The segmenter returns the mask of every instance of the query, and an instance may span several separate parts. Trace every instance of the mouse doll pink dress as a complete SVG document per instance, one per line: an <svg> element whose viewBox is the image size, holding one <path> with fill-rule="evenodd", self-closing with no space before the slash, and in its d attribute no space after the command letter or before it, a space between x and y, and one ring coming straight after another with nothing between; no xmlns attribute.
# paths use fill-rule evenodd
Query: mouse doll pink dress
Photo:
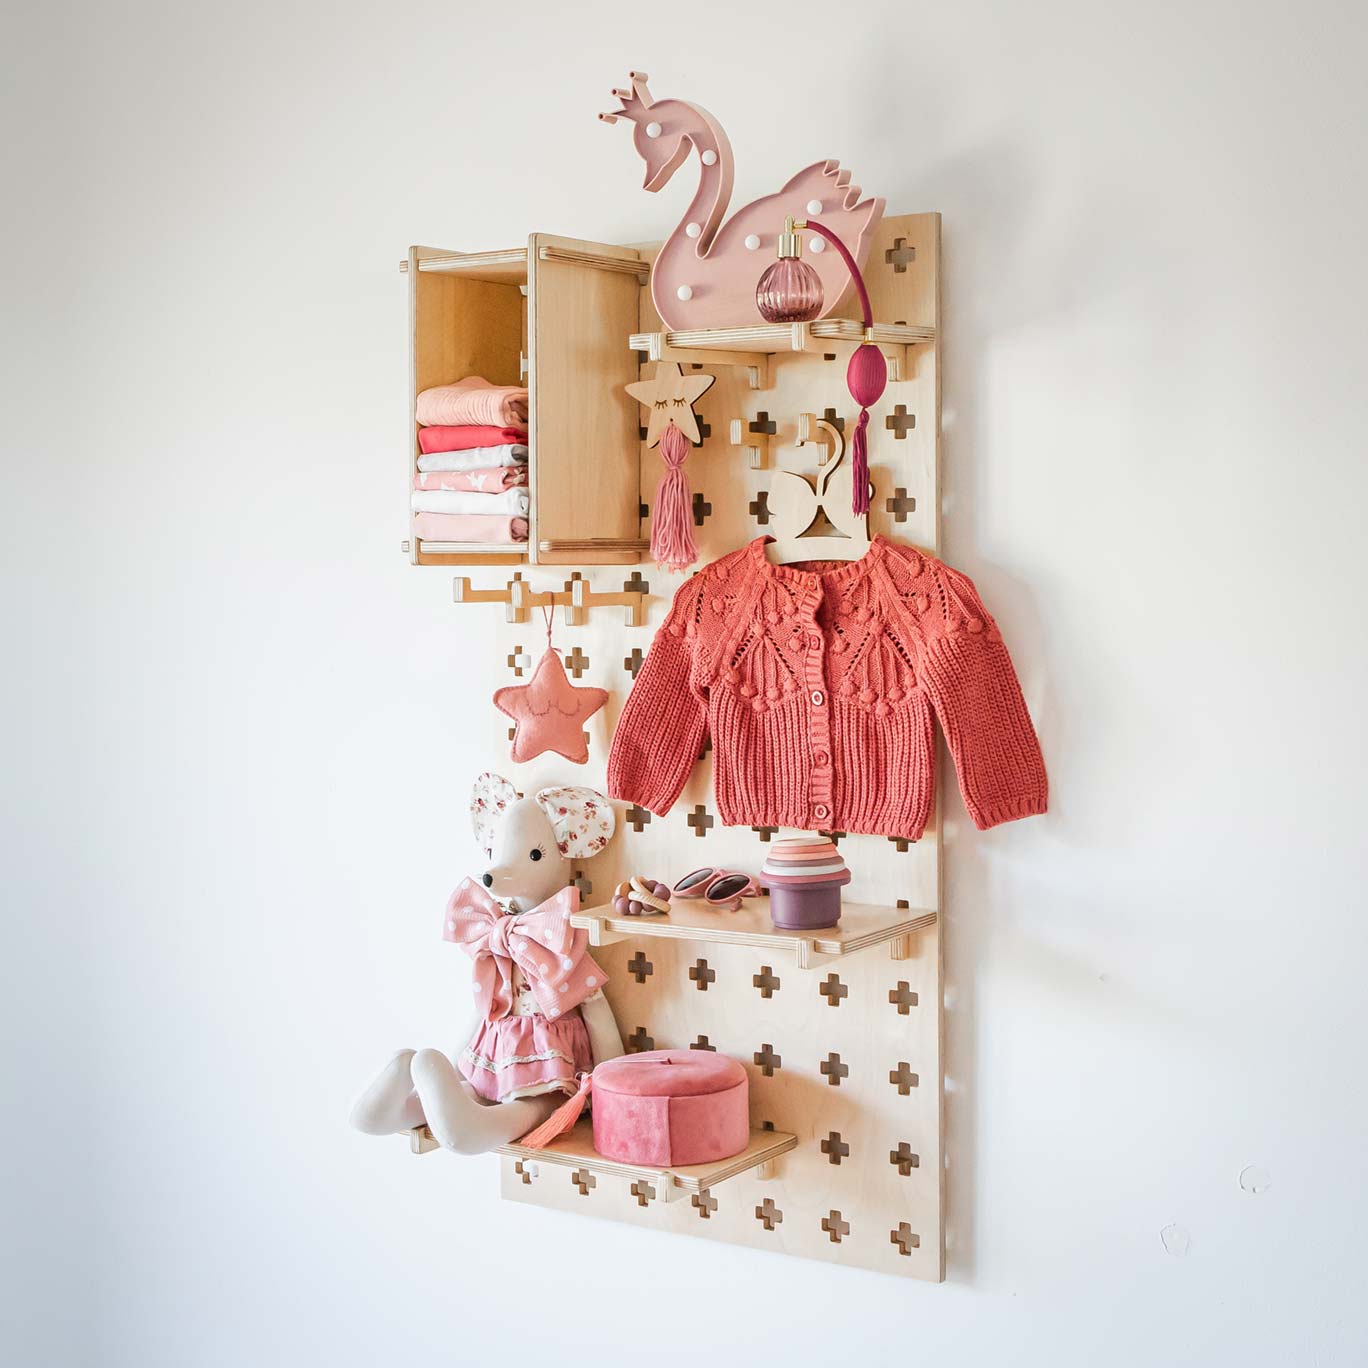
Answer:
<svg viewBox="0 0 1368 1368"><path fill-rule="evenodd" d="M450 897L444 922L444 939L459 944L474 959L473 990L483 1021L457 1061L459 1069L482 1098L500 1102L557 1092L576 1093L578 1075L594 1068L588 1032L578 1006L596 993L608 979L587 952L588 933L570 927L569 916L578 909L578 889L568 886L526 914L507 914L480 884L467 877Z"/></svg>

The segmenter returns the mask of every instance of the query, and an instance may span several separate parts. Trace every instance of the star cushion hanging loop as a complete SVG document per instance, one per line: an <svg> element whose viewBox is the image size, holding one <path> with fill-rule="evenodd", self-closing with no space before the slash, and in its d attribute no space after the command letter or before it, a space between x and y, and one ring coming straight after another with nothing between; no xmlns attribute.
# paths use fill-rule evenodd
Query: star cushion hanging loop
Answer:
<svg viewBox="0 0 1368 1368"><path fill-rule="evenodd" d="M682 466L692 443L702 442L693 405L715 381L715 376L697 373L685 376L678 362L659 362L653 379L640 381L624 388L648 410L646 446L659 446L667 470L657 488L652 517L651 555L658 564L672 571L683 571L698 558L692 530L691 490Z"/></svg>
<svg viewBox="0 0 1368 1368"><path fill-rule="evenodd" d="M527 685L503 687L494 693L493 702L499 710L516 722L510 757L516 763L524 763L549 750L574 763L587 763L588 749L584 723L607 702L608 694L604 689L574 686L568 678L558 652L551 644L551 615L547 612L547 646Z"/></svg>

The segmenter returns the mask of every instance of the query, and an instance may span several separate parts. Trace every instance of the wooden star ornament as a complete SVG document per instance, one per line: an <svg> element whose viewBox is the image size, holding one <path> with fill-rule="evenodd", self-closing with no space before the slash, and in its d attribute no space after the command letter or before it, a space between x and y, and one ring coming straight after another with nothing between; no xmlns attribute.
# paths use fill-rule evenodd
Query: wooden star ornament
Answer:
<svg viewBox="0 0 1368 1368"><path fill-rule="evenodd" d="M570 683L558 653L548 645L527 685L501 687L493 696L494 705L517 723L510 755L515 763L524 763L550 749L573 763L587 763L588 747L583 728L585 721L606 704L608 692L600 688L578 687Z"/></svg>
<svg viewBox="0 0 1368 1368"><path fill-rule="evenodd" d="M702 440L692 406L715 382L715 376L701 373L691 373L686 376L677 362L658 362L653 378L627 385L625 390L648 410L647 447L653 447L658 444L668 424L672 421L692 443L697 444Z"/></svg>

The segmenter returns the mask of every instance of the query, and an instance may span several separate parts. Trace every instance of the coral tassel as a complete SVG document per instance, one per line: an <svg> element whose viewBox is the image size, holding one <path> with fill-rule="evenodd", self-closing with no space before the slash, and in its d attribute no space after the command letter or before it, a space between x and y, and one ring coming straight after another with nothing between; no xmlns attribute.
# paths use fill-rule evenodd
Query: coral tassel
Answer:
<svg viewBox="0 0 1368 1368"><path fill-rule="evenodd" d="M692 500L690 485L682 467L690 448L690 443L678 426L669 422L658 445L667 469L657 489L652 521L651 554L657 563L672 571L683 571L698 558L693 533Z"/></svg>
<svg viewBox="0 0 1368 1368"><path fill-rule="evenodd" d="M539 1126L520 1139L517 1143L525 1147L539 1149L544 1148L557 1138L571 1129L578 1120L587 1102L592 1083L592 1074L586 1073L582 1077L578 1091L559 1107Z"/></svg>

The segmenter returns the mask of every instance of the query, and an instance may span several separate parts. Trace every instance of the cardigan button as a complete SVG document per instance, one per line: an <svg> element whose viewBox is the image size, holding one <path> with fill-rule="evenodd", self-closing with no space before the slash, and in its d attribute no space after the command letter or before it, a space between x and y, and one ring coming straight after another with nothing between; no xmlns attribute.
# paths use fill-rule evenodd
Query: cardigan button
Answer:
<svg viewBox="0 0 1368 1368"><path fill-rule="evenodd" d="M814 757L814 761L817 767L824 768L830 763L830 756L828 752L824 750L819 750Z"/></svg>
<svg viewBox="0 0 1368 1368"><path fill-rule="evenodd" d="M820 690L814 690L811 694L811 701L814 706L819 707L823 706L825 701L825 694Z"/></svg>
<svg viewBox="0 0 1368 1368"><path fill-rule="evenodd" d="M830 810L826 804L817 804L813 810L815 816L820 820L824 820L828 818Z"/></svg>
<svg viewBox="0 0 1368 1368"><path fill-rule="evenodd" d="M808 644L811 650L816 651L820 650L823 644L821 635L814 634L809 637Z"/></svg>

